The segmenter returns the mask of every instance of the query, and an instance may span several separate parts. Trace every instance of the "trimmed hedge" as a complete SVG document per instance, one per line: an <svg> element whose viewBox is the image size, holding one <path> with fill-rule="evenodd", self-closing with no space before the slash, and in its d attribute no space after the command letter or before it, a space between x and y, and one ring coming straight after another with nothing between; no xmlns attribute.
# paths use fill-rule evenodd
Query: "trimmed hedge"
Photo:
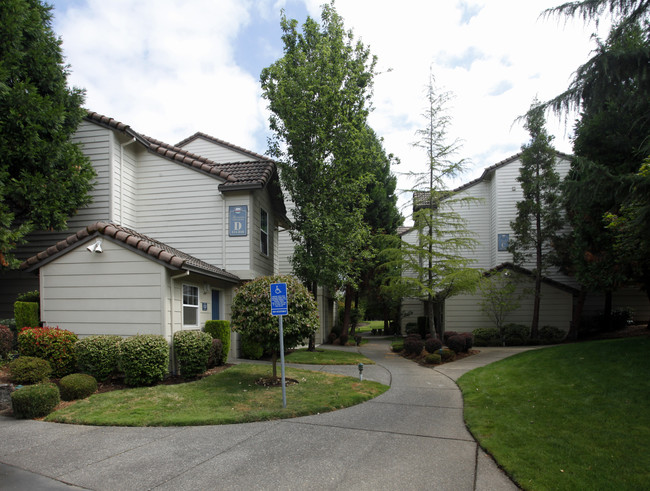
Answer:
<svg viewBox="0 0 650 491"><path fill-rule="evenodd" d="M122 340L122 336L112 335L96 335L83 338L77 341L74 346L78 369L82 372L91 375L99 381L103 381L109 378L113 373L117 371L119 348L119 344Z"/></svg>
<svg viewBox="0 0 650 491"><path fill-rule="evenodd" d="M173 338L174 351L182 376L186 378L194 377L206 371L212 343L212 336L205 332L188 330L190 331L178 331L174 333Z"/></svg>
<svg viewBox="0 0 650 491"><path fill-rule="evenodd" d="M208 320L205 324L204 331L212 336L213 339L220 339L222 344L221 359L218 364L221 365L226 364L231 344L231 333L230 322L226 320Z"/></svg>
<svg viewBox="0 0 650 491"><path fill-rule="evenodd" d="M14 303L14 316L17 329L19 330L25 327L38 327L40 323L40 308L38 303L34 302L24 302L18 301Z"/></svg>
<svg viewBox="0 0 650 491"><path fill-rule="evenodd" d="M530 331L529 327L524 325L511 323L504 326L503 327L504 338L506 346L522 346L528 344Z"/></svg>
<svg viewBox="0 0 650 491"><path fill-rule="evenodd" d="M45 416L51 412L60 402L60 394L59 389L54 383L45 383L24 387L11 393L12 407L15 418L37 418Z"/></svg>
<svg viewBox="0 0 650 491"><path fill-rule="evenodd" d="M18 333L18 343L19 349L22 355L31 356L42 358L48 361L52 367L52 376L58 378L74 372L76 367L76 362L74 345L78 339L75 333L56 327L25 327Z"/></svg>
<svg viewBox="0 0 650 491"><path fill-rule="evenodd" d="M413 355L417 356L421 354L424 347L424 343L418 334L418 336L410 335L405 339L404 344L404 350L405 354L409 355Z"/></svg>
<svg viewBox="0 0 650 491"><path fill-rule="evenodd" d="M440 364L442 361L441 355L437 353L433 353L435 354L428 354L425 359L426 363L429 364Z"/></svg>
<svg viewBox="0 0 650 491"><path fill-rule="evenodd" d="M16 384L36 384L48 380L52 373L52 369L49 362L40 358L29 356L21 356L10 362L8 366L9 370L9 376L11 381Z"/></svg>
<svg viewBox="0 0 650 491"><path fill-rule="evenodd" d="M488 347L494 347L502 345L501 336L498 328L477 328L472 332L474 339L474 346L481 347L483 346Z"/></svg>
<svg viewBox="0 0 650 491"><path fill-rule="evenodd" d="M59 382L60 395L62 400L69 401L86 398L92 394L97 390L98 386L96 379L91 375L79 373L64 376Z"/></svg>
<svg viewBox="0 0 650 491"><path fill-rule="evenodd" d="M544 326L539 329L539 342L543 344L556 344L562 342L566 338L567 332L563 330L553 326Z"/></svg>
<svg viewBox="0 0 650 491"><path fill-rule="evenodd" d="M427 352L431 354L432 354L441 349L442 347L442 342L437 338L433 337L429 337L425 340L424 345L424 347Z"/></svg>
<svg viewBox="0 0 650 491"><path fill-rule="evenodd" d="M169 346L166 340L160 335L136 335L120 341L119 345L118 366L125 375L125 384L132 386L143 386L152 385L162 380L168 371L169 361Z"/></svg>

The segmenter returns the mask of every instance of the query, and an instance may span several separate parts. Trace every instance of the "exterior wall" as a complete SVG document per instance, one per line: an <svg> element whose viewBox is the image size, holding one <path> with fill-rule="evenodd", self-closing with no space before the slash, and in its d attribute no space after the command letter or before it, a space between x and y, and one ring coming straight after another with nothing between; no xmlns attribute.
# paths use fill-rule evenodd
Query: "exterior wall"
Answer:
<svg viewBox="0 0 650 491"><path fill-rule="evenodd" d="M137 229L137 205L136 198L138 191L137 166L138 156L145 152L139 144L125 136L111 132L112 140L112 170L111 175L112 179L111 190L111 215L114 222L133 229Z"/></svg>
<svg viewBox="0 0 650 491"><path fill-rule="evenodd" d="M264 190L256 191L253 195L253 200L254 206L253 210L249 210L249 214L252 221L252 231L250 235L251 241L250 245L252 266L255 276L274 275L275 239L277 232L276 228L277 222L273 214L268 191ZM263 254L261 247L261 211L263 208L266 212L268 217L268 254Z"/></svg>
<svg viewBox="0 0 650 491"><path fill-rule="evenodd" d="M251 263L251 258L252 254L251 247L253 240L252 236L255 232L252 217L255 208L254 203L249 192L245 191L229 193L223 196L222 206L226 217L226 222L223 236L221 237L225 259L224 260L225 269L243 279L253 279L255 276ZM229 234L229 210L230 206L244 206L248 206L247 226L246 236L241 236L231 237Z"/></svg>
<svg viewBox="0 0 650 491"><path fill-rule="evenodd" d="M199 137L181 147L195 154L209 159L217 163L240 162L245 162L259 159L259 157L253 156L245 152L241 152L224 145Z"/></svg>

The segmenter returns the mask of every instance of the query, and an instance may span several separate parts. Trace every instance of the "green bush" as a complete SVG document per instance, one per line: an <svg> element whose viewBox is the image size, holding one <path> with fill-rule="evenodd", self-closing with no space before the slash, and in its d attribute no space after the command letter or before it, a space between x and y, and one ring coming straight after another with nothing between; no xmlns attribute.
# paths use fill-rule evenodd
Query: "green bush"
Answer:
<svg viewBox="0 0 650 491"><path fill-rule="evenodd" d="M474 339L474 346L480 347L481 346L501 346L502 344L500 333L498 328L477 328L472 332Z"/></svg>
<svg viewBox="0 0 650 491"><path fill-rule="evenodd" d="M18 301L14 303L14 315L16 322L16 326L19 331L25 327L38 327L40 324L40 308L38 303L34 302L22 302Z"/></svg>
<svg viewBox="0 0 650 491"><path fill-rule="evenodd" d="M14 342L14 334L8 326L0 324L0 359L5 359L13 348Z"/></svg>
<svg viewBox="0 0 650 491"><path fill-rule="evenodd" d="M253 360L257 360L261 358L264 354L264 350L261 344L257 342L253 339L248 336L241 335L240 346L242 358Z"/></svg>
<svg viewBox="0 0 650 491"><path fill-rule="evenodd" d="M24 387L11 393L12 407L15 418L37 418L45 416L51 412L60 402L60 393L58 387L52 383L45 383Z"/></svg>
<svg viewBox="0 0 650 491"><path fill-rule="evenodd" d="M442 360L441 355L437 353L433 354L428 354L425 359L426 363L429 364L440 364Z"/></svg>
<svg viewBox="0 0 650 491"><path fill-rule="evenodd" d="M540 343L545 344L556 344L561 342L566 338L567 332L553 326L544 326L539 329L539 339Z"/></svg>
<svg viewBox="0 0 650 491"><path fill-rule="evenodd" d="M443 362L446 362L453 361L455 357L455 353L453 350L445 348L441 350L440 355Z"/></svg>
<svg viewBox="0 0 650 491"><path fill-rule="evenodd" d="M206 320L204 331L212 336L213 339L220 339L222 344L221 355L221 359L218 364L222 365L226 363L230 349L231 343L231 333L230 322L225 320Z"/></svg>
<svg viewBox="0 0 650 491"><path fill-rule="evenodd" d="M18 333L18 343L19 349L22 355L42 358L50 362L52 369L52 377L59 378L74 372L76 368L75 344L78 339L75 333L62 329L49 327L25 327Z"/></svg>
<svg viewBox="0 0 650 491"><path fill-rule="evenodd" d="M189 330L187 331L178 331L174 333L173 338L174 351L182 376L186 378L194 377L206 371L212 343L212 336L206 332Z"/></svg>
<svg viewBox="0 0 650 491"><path fill-rule="evenodd" d="M208 368L212 368L222 364L222 341L219 339L214 339L213 337L211 344L210 352L208 360Z"/></svg>
<svg viewBox="0 0 650 491"><path fill-rule="evenodd" d="M508 324L503 326L503 330L504 338L506 346L523 346L528 344L530 329L529 327L524 325L518 324Z"/></svg>
<svg viewBox="0 0 650 491"><path fill-rule="evenodd" d="M117 371L119 344L122 340L122 336L112 335L95 335L83 338L77 341L74 347L77 363L77 368L82 372L91 375L96 379L100 381L104 381Z"/></svg>
<svg viewBox="0 0 650 491"><path fill-rule="evenodd" d="M48 380L52 372L51 366L49 362L40 358L29 356L21 356L10 362L8 366L9 370L9 376L11 381L16 384L36 384Z"/></svg>
<svg viewBox="0 0 650 491"><path fill-rule="evenodd" d="M97 390L98 386L96 379L91 375L79 373L75 373L66 376L60 379L59 384L61 399L65 401L69 401L86 398Z"/></svg>
<svg viewBox="0 0 650 491"><path fill-rule="evenodd" d="M20 294L16 297L16 300L20 302L31 302L40 304L40 292L37 290L33 290L35 291L31 291Z"/></svg>
<svg viewBox="0 0 650 491"><path fill-rule="evenodd" d="M392 351L398 353L404 350L404 340L397 340L391 343L391 347Z"/></svg>
<svg viewBox="0 0 650 491"><path fill-rule="evenodd" d="M169 361L169 346L166 340L160 335L136 335L122 340L118 346L118 366L125 375L125 384L132 386L144 386L151 385L162 380L168 371Z"/></svg>

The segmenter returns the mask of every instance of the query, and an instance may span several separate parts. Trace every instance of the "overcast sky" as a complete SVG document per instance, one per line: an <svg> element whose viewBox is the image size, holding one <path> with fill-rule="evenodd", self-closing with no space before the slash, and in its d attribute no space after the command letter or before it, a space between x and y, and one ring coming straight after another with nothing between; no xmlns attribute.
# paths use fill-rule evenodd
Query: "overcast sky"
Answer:
<svg viewBox="0 0 650 491"><path fill-rule="evenodd" d="M377 56L380 75L376 77L370 126L383 138L386 151L400 157L402 164L394 168L400 190L410 188L404 173L426 171L426 155L413 147L417 130L427 125L422 116L430 67L440 90L454 93L447 112L451 118L450 139L460 139L464 143L457 157L470 160L469 172L455 185L474 179L487 167L517 153L530 137L516 118L525 113L535 98L546 101L566 89L576 68L587 60L596 43L590 38L596 27L564 19L539 17L543 10L563 2L539 0L338 0L335 5L347 28ZM282 56L280 22L281 8L301 25L308 15L320 21L320 0L55 0L53 28L63 41L63 51L70 68L69 84L86 89L86 107L130 125L136 131L173 144L198 131L263 154L267 152L268 114L258 81L261 70ZM554 136L556 149L571 153L570 136L575 116L571 116L568 125L550 115L547 127ZM400 206L407 207L407 196L400 196Z"/></svg>

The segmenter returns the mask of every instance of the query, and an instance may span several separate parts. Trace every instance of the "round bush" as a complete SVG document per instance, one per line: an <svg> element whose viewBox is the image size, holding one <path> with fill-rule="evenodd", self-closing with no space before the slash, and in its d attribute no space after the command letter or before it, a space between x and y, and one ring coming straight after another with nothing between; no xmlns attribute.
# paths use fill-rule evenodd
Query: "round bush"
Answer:
<svg viewBox="0 0 650 491"><path fill-rule="evenodd" d="M97 390L98 386L96 379L92 376L87 374L78 373L68 375L59 380L59 386L61 399L65 401L69 401L86 398Z"/></svg>
<svg viewBox="0 0 650 491"><path fill-rule="evenodd" d="M455 357L455 352L450 349L445 348L441 350L440 355L443 362L446 362L453 361Z"/></svg>
<svg viewBox="0 0 650 491"><path fill-rule="evenodd" d="M253 360L257 360L261 358L264 354L264 350L261 344L257 342L249 336L241 336L241 340L240 344L241 354L243 358Z"/></svg>
<svg viewBox="0 0 650 491"><path fill-rule="evenodd" d="M118 353L118 345L122 340L122 336L110 335L97 335L80 339L75 344L75 353L77 361L77 366L80 371L91 375L98 380L103 381L109 378L113 373L117 371Z"/></svg>
<svg viewBox="0 0 650 491"><path fill-rule="evenodd" d="M222 344L221 359L218 364L222 365L226 364L231 345L231 331L230 322L225 320L206 320L204 331L211 335L213 339L220 339Z"/></svg>
<svg viewBox="0 0 650 491"><path fill-rule="evenodd" d="M434 354L428 354L425 359L426 363L429 364L440 364L442 360L441 355L436 353Z"/></svg>
<svg viewBox="0 0 650 491"><path fill-rule="evenodd" d="M567 332L563 330L553 326L544 326L539 329L539 339L541 343L546 344L556 344L561 342L566 338Z"/></svg>
<svg viewBox="0 0 650 491"><path fill-rule="evenodd" d="M432 354L441 349L442 345L441 341L437 338L433 337L430 337L425 340L424 345L425 350L429 353Z"/></svg>
<svg viewBox="0 0 650 491"><path fill-rule="evenodd" d="M449 339L450 337L459 335L459 333L455 331L445 331L444 335L443 336L443 340L445 345L448 345Z"/></svg>
<svg viewBox="0 0 650 491"><path fill-rule="evenodd" d="M467 352L473 347L473 337L472 333L466 332L464 332L459 335L464 339L465 343L465 347L464 351Z"/></svg>
<svg viewBox="0 0 650 491"><path fill-rule="evenodd" d="M174 351L183 377L188 378L194 377L205 372L207 368L208 361L212 344L212 336L206 332L198 331L178 331L173 334Z"/></svg>
<svg viewBox="0 0 650 491"><path fill-rule="evenodd" d="M217 366L222 364L222 343L221 339L217 339L213 338L212 340L209 357L208 358L208 368L213 368Z"/></svg>
<svg viewBox="0 0 650 491"><path fill-rule="evenodd" d="M18 333L18 344L21 355L38 357L46 360L51 364L53 377L62 377L75 371L76 365L75 350L74 345L78 339L75 333L56 327L25 327Z"/></svg>
<svg viewBox="0 0 650 491"><path fill-rule="evenodd" d="M60 393L58 387L52 383L45 383L24 387L11 393L12 407L15 418L37 418L45 416L51 412L60 402Z"/></svg>
<svg viewBox="0 0 650 491"><path fill-rule="evenodd" d="M461 335L456 335L448 338L447 346L456 353L460 353L465 351L465 347L466 345L465 340Z"/></svg>
<svg viewBox="0 0 650 491"><path fill-rule="evenodd" d="M48 380L52 373L52 369L49 362L40 358L28 356L21 356L8 363L10 380L16 384L36 384Z"/></svg>
<svg viewBox="0 0 650 491"><path fill-rule="evenodd" d="M125 384L132 386L143 386L152 385L162 380L168 371L169 361L169 346L166 340L160 335L136 335L122 340L119 344L118 365L125 375Z"/></svg>
<svg viewBox="0 0 650 491"><path fill-rule="evenodd" d="M528 326L517 324L508 324L503 327L504 335L505 342L506 346L523 346L528 344L530 328Z"/></svg>
<svg viewBox="0 0 650 491"><path fill-rule="evenodd" d="M414 356L420 355L424 347L424 343L419 336L414 336L410 335L412 336L407 337L404 343L404 350L405 354L410 355L416 355Z"/></svg>
<svg viewBox="0 0 650 491"><path fill-rule="evenodd" d="M0 325L0 359L5 359L13 348L14 338L14 334L8 326L4 325Z"/></svg>
<svg viewBox="0 0 650 491"><path fill-rule="evenodd" d="M502 344L500 333L498 328L478 328L472 332L474 340L474 346L501 346Z"/></svg>

